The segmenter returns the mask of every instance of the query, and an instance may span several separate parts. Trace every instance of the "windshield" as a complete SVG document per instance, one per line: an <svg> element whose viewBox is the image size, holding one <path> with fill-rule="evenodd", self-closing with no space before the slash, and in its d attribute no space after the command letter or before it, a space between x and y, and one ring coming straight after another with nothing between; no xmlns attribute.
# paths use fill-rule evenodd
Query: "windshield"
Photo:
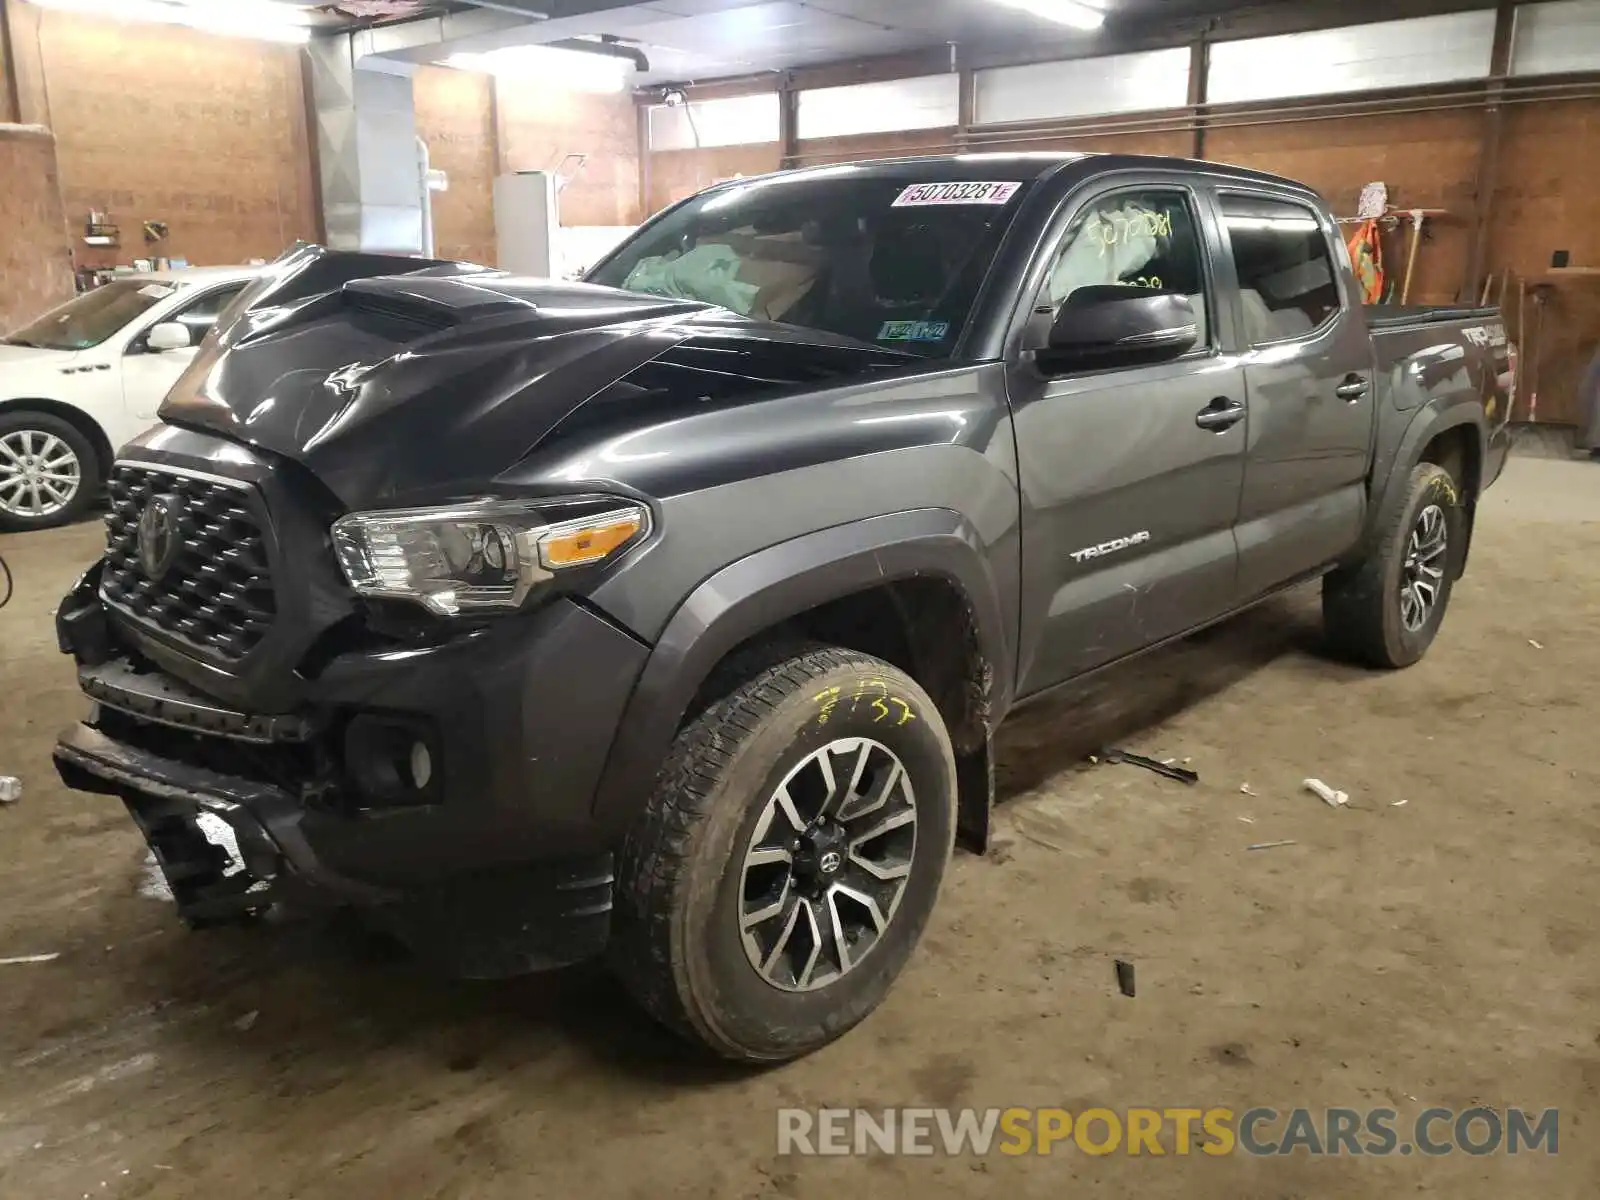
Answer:
<svg viewBox="0 0 1600 1200"><path fill-rule="evenodd" d="M58 307L4 339L8 344L67 351L75 351L98 346L176 290L173 285L134 280L121 280L107 283Z"/></svg>
<svg viewBox="0 0 1600 1200"><path fill-rule="evenodd" d="M999 178L948 182L932 174L925 179L842 168L755 180L697 196L642 231L586 276L589 282L719 305L745 316L812 328L932 358L952 355L1000 241L1027 190L1027 183Z"/></svg>

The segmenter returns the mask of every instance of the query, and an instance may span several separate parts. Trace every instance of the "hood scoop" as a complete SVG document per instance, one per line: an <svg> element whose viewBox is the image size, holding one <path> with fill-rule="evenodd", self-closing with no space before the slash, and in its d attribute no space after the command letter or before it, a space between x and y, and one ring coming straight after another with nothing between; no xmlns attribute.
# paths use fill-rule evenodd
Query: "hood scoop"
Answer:
<svg viewBox="0 0 1600 1200"><path fill-rule="evenodd" d="M423 283L414 282L405 277L356 279L344 284L340 290L341 301L348 311L370 313L412 325L421 333L452 328L465 322L508 313L529 315L537 309L535 305L476 287L467 279L430 279Z"/></svg>

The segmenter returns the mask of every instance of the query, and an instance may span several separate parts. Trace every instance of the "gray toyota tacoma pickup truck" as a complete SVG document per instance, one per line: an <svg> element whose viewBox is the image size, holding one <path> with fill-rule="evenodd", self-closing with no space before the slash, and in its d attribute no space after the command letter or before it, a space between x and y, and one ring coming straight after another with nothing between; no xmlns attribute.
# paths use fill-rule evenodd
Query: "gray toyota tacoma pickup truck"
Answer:
<svg viewBox="0 0 1600 1200"><path fill-rule="evenodd" d="M1374 667L1405 667L1427 652L1466 562L1479 496L1503 466L1512 350L1494 310L1363 310L1335 223L1313 191L1277 177L1205 163L1125 156L960 156L817 168L721 184L657 215L578 284L528 280L459 264L298 248L269 269L224 315L148 431L121 452L111 476L107 550L62 603L57 629L92 707L54 752L67 784L124 800L192 925L238 918L281 901L325 900L361 908L442 969L485 978L607 955L632 993L662 1022L730 1059L780 1061L826 1044L873 1011L919 942L956 841L983 849L993 800L992 733L1009 711L1071 681L1320 576L1330 646Z"/></svg>

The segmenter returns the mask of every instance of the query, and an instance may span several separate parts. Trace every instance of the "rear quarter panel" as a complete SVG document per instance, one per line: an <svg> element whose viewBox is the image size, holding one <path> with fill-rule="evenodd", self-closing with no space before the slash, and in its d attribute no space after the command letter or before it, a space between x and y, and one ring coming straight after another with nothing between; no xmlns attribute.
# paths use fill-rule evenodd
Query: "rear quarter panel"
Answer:
<svg viewBox="0 0 1600 1200"><path fill-rule="evenodd" d="M1429 443L1440 434L1460 426L1470 426L1478 439L1480 470L1479 490L1494 480L1505 458L1511 382L1509 348L1503 324L1498 318L1474 317L1373 330L1376 377L1382 391L1374 463L1375 516L1384 512ZM1475 505L1476 494L1466 500Z"/></svg>

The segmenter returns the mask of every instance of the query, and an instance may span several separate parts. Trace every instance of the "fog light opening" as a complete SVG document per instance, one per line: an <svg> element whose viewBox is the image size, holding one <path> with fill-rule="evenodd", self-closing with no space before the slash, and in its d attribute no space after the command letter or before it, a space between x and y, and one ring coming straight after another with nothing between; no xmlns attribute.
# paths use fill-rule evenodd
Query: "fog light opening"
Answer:
<svg viewBox="0 0 1600 1200"><path fill-rule="evenodd" d="M430 733L415 722L364 715L353 718L347 727L344 740L345 772L357 801L362 807L393 807L434 803L438 772L436 753Z"/></svg>

